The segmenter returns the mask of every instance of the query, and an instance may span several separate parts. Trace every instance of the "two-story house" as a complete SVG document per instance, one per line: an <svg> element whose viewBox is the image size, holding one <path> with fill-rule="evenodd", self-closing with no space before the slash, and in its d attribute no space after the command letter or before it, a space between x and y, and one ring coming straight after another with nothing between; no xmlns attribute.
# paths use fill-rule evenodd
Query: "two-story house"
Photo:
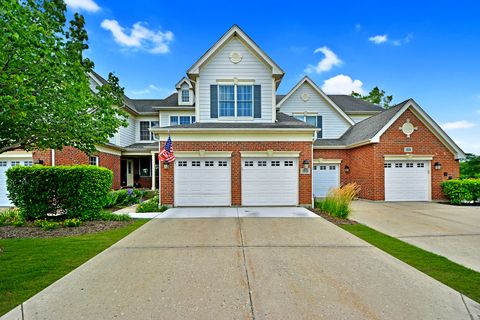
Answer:
<svg viewBox="0 0 480 320"><path fill-rule="evenodd" d="M2 187L2 170L12 165L29 165L33 162L41 162L46 165L86 163L108 167L114 172L114 188L137 186L160 189L162 204L177 206L213 206L312 205L313 197L324 197L329 189L350 182L357 182L362 189L359 197L375 200L400 201L442 199L441 182L459 176L458 159L465 157L463 152L441 128L411 98L387 110L379 106L345 95L326 95L310 78L305 77L285 95L276 94L285 72L242 30L235 24L187 70L186 75L175 86L176 92L164 99L141 100L125 98L125 109L128 113L128 127L120 128L107 144L98 147L98 153L90 156L68 147L61 151L16 152L0 155L0 205L8 205L6 191ZM160 165L156 156L170 134L176 158L174 163ZM91 73L92 89L105 81L99 74Z"/></svg>

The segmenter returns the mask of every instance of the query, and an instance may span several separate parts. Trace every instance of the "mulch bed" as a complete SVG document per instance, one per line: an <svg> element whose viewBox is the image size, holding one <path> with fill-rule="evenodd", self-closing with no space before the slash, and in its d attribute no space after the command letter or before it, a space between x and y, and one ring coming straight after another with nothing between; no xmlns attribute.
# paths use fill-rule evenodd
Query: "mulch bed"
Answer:
<svg viewBox="0 0 480 320"><path fill-rule="evenodd" d="M314 212L314 213L323 218L336 225L354 225L359 223L353 220L345 219L334 217L329 214L322 211L316 208L310 208L310 211Z"/></svg>
<svg viewBox="0 0 480 320"><path fill-rule="evenodd" d="M29 223L22 227L8 226L4 226L0 227L0 239L19 238L48 238L57 237L74 236L100 232L122 227L126 226L132 223L131 221L87 221L82 223L82 225L78 227L63 227L61 226L56 229L46 231L41 228Z"/></svg>

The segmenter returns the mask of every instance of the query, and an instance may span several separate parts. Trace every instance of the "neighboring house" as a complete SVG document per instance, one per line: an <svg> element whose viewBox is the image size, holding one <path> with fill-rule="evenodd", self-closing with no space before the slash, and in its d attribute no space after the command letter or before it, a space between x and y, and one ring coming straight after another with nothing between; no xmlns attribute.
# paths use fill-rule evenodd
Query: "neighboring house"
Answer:
<svg viewBox="0 0 480 320"><path fill-rule="evenodd" d="M350 182L357 182L361 187L360 197L375 200L400 201L426 201L443 198L440 185L443 180L459 177L459 159L464 157L464 153L440 127L411 98L385 111L379 106L345 95L327 95L308 77L303 78L287 95L277 95L276 92L285 72L237 26L233 26L193 65L176 85L176 92L164 99L141 100L125 98L125 109L128 113L129 126L118 131L107 144L98 147L98 153L90 157L69 146L61 151L11 152L0 155L0 206L9 204L6 196L4 171L12 165L28 165L40 161L47 165L59 165L80 163L104 166L114 171L114 188L136 185L161 190L162 204L177 206L227 206L294 205L311 206L313 197L324 197L329 189ZM159 144L153 137L160 139L162 145L170 133L177 159L175 163L159 166L157 158ZM98 74L91 73L92 89L106 81Z"/></svg>

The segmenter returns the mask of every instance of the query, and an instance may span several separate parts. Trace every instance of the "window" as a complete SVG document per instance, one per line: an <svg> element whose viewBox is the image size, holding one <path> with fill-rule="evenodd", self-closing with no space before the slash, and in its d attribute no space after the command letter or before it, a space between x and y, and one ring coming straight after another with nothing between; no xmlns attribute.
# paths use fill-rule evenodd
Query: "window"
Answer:
<svg viewBox="0 0 480 320"><path fill-rule="evenodd" d="M253 113L253 86L249 85L237 85L237 117L252 117Z"/></svg>
<svg viewBox="0 0 480 320"><path fill-rule="evenodd" d="M425 166L425 164L423 163L417 163L417 168L424 168Z"/></svg>
<svg viewBox="0 0 480 320"><path fill-rule="evenodd" d="M99 164L99 157L97 156L90 156L89 159L89 164L94 166L98 166Z"/></svg>
<svg viewBox="0 0 480 320"><path fill-rule="evenodd" d="M280 161L271 161L271 165L272 167L276 166L280 166Z"/></svg>
<svg viewBox="0 0 480 320"><path fill-rule="evenodd" d="M395 163L395 168L402 168L403 166L403 164L401 163Z"/></svg>
<svg viewBox="0 0 480 320"><path fill-rule="evenodd" d="M213 167L214 165L214 161L205 161L205 166L208 167Z"/></svg>
<svg viewBox="0 0 480 320"><path fill-rule="evenodd" d="M290 161L285 161L284 163L284 167L285 165L286 167L289 166L293 166L293 161L292 161L288 160Z"/></svg>
<svg viewBox="0 0 480 320"><path fill-rule="evenodd" d="M322 165L320 167L319 165L319 170L326 170L326 166Z"/></svg>
<svg viewBox="0 0 480 320"><path fill-rule="evenodd" d="M15 166L20 166L20 161L11 161L11 165L12 167Z"/></svg>
<svg viewBox="0 0 480 320"><path fill-rule="evenodd" d="M179 124L179 117L177 116L170 116L170 126L175 126Z"/></svg>
<svg viewBox="0 0 480 320"><path fill-rule="evenodd" d="M181 116L178 118L180 118L180 122L181 126L183 124L190 124L191 122L191 117L189 116Z"/></svg>
<svg viewBox="0 0 480 320"><path fill-rule="evenodd" d="M253 85L218 85L218 99L219 117L252 117L253 115L254 96L253 91Z"/></svg>
<svg viewBox="0 0 480 320"><path fill-rule="evenodd" d="M200 167L201 165L200 161L192 161L192 167Z"/></svg>
<svg viewBox="0 0 480 320"><path fill-rule="evenodd" d="M384 168L391 168L392 166L392 164L390 163L384 163Z"/></svg>
<svg viewBox="0 0 480 320"><path fill-rule="evenodd" d="M189 102L190 98L189 89L182 89L181 92L181 101L184 102Z"/></svg>
<svg viewBox="0 0 480 320"><path fill-rule="evenodd" d="M5 161L0 161L0 167L6 167L7 166L7 162Z"/></svg>
<svg viewBox="0 0 480 320"><path fill-rule="evenodd" d="M329 170L336 170L336 166L329 166Z"/></svg>
<svg viewBox="0 0 480 320"><path fill-rule="evenodd" d="M195 116L183 116L173 115L171 116L170 117L170 126L175 126L181 124L188 124L195 123Z"/></svg>
<svg viewBox="0 0 480 320"><path fill-rule="evenodd" d="M221 167L226 167L227 165L227 161L218 161L218 166Z"/></svg>
<svg viewBox="0 0 480 320"><path fill-rule="evenodd" d="M178 161L178 166L181 167L187 167L187 161Z"/></svg>
<svg viewBox="0 0 480 320"><path fill-rule="evenodd" d="M244 164L245 162L245 167L253 167L253 161L245 161Z"/></svg>
<svg viewBox="0 0 480 320"><path fill-rule="evenodd" d="M406 167L409 168L413 168L413 163L406 163Z"/></svg>
<svg viewBox="0 0 480 320"><path fill-rule="evenodd" d="M33 165L33 161L24 161L24 166L32 166Z"/></svg>
<svg viewBox="0 0 480 320"><path fill-rule="evenodd" d="M218 99L219 107L219 116L222 117L234 117L235 115L235 108L234 85L219 85L218 88L219 95Z"/></svg>
<svg viewBox="0 0 480 320"><path fill-rule="evenodd" d="M154 140L154 134L149 131L150 128L157 127L159 126L159 122L157 121L140 121L140 140L143 141L150 141Z"/></svg>
<svg viewBox="0 0 480 320"><path fill-rule="evenodd" d="M261 160L263 161L258 161L258 167L266 167L267 165L267 161L265 161Z"/></svg>
<svg viewBox="0 0 480 320"><path fill-rule="evenodd" d="M294 115L294 118L298 119L298 120L306 122L306 123L314 126L317 128L322 129L323 125L322 116L312 115L305 115L301 114L303 115ZM317 131L317 138L322 138L322 131L320 130L321 131Z"/></svg>
<svg viewBox="0 0 480 320"><path fill-rule="evenodd" d="M151 159L149 158L144 157L139 159L139 172L140 176L148 177L151 176Z"/></svg>

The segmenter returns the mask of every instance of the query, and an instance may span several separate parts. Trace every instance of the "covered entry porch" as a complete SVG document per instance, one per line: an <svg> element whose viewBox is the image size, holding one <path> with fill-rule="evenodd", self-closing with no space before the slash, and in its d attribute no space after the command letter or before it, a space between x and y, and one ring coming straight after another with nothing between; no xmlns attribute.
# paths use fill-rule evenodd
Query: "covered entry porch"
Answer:
<svg viewBox="0 0 480 320"><path fill-rule="evenodd" d="M132 187L137 188L148 188L152 190L158 189L158 183L159 185L158 177L159 171L158 150L144 150L132 152L123 152L121 157L120 174L121 177L120 182L122 188Z"/></svg>

